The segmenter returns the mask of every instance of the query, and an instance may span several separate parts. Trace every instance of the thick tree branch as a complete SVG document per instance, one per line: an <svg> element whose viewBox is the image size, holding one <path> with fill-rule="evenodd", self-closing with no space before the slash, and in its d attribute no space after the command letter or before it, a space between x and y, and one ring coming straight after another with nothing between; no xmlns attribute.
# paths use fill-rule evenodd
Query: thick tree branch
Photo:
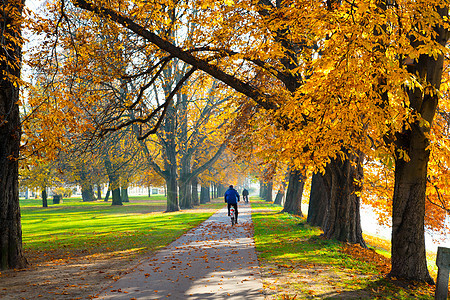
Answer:
<svg viewBox="0 0 450 300"><path fill-rule="evenodd" d="M159 36L139 25L132 20L111 9L96 5L85 0L73 0L75 6L92 12L102 17L108 18L117 23L118 23L132 31L173 56L201 70L215 78L223 82L237 91L251 98L263 108L272 110L279 108L273 96L262 93L261 91L247 83L233 76L226 73L214 65L209 64L207 61L198 58L186 51L163 39Z"/></svg>
<svg viewBox="0 0 450 300"><path fill-rule="evenodd" d="M196 169L192 171L186 179L186 181L190 181L193 177L197 176L208 169L211 166L217 161L227 146L227 140L225 140L212 158L202 165Z"/></svg>

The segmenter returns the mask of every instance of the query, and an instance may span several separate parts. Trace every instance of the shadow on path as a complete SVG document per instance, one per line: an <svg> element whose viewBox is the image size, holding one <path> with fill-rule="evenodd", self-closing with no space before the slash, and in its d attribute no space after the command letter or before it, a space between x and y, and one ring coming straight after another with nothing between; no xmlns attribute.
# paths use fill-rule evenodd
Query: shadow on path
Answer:
<svg viewBox="0 0 450 300"><path fill-rule="evenodd" d="M134 271L121 278L102 292L99 298L104 299L226 299L264 299L262 292L263 286L260 278L258 264L254 244L250 205L242 204L239 208L239 224L231 227L230 220L227 216L226 208L222 209L196 228L190 231L149 259L138 265Z"/></svg>

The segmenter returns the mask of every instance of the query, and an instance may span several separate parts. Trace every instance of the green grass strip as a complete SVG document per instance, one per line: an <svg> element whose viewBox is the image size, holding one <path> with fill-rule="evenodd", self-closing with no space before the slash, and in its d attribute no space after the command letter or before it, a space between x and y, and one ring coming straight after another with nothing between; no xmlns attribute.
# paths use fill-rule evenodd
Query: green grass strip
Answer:
<svg viewBox="0 0 450 300"><path fill-rule="evenodd" d="M271 291L275 294L275 299L331 299L335 298L354 299L433 299L433 288L425 284L420 284L413 286L385 279L376 265L365 261L360 257L353 257L344 253L340 242L325 239L320 236L322 232L319 228L308 225L304 219L285 213L280 213L283 207L252 199L252 217L254 224L255 243L259 261L265 273L263 277L269 278L265 281L265 289ZM319 281L323 281L323 291Z"/></svg>
<svg viewBox="0 0 450 300"><path fill-rule="evenodd" d="M132 198L123 206L111 206L111 202L105 203L101 201L85 202L76 199L64 200L63 204L51 205L47 208L42 208L40 203L36 203L37 200L28 200L21 202L23 244L25 251L40 252L64 252L70 257L79 252L101 253L132 250L136 253L142 253L159 249L165 246L192 228L198 225L212 215L217 208L223 207L223 203L212 203L201 206L212 210L188 210L170 213L164 213L165 205L165 199L153 197L132 203L137 200Z"/></svg>

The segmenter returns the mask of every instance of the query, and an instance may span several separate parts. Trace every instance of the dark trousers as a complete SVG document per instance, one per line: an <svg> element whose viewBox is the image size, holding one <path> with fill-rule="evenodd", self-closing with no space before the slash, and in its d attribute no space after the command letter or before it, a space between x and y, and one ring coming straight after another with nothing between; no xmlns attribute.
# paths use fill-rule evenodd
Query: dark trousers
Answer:
<svg viewBox="0 0 450 300"><path fill-rule="evenodd" d="M228 217L230 214L230 210L231 206L233 206L235 210L235 219L237 222L238 216L238 208L237 203L231 204L228 203L227 208L228 206Z"/></svg>

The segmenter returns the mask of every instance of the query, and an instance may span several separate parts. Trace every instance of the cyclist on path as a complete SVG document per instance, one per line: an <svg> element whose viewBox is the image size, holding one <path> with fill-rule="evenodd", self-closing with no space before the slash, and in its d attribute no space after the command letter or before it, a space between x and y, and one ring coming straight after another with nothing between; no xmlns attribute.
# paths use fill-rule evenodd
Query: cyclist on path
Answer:
<svg viewBox="0 0 450 300"><path fill-rule="evenodd" d="M228 208L228 216L230 216L230 210L231 206L233 206L235 210L235 217L236 223L237 225L238 215L238 211L237 202L240 201L240 197L238 192L233 188L233 185L230 185L228 190L226 191L224 195L224 199L227 204Z"/></svg>

